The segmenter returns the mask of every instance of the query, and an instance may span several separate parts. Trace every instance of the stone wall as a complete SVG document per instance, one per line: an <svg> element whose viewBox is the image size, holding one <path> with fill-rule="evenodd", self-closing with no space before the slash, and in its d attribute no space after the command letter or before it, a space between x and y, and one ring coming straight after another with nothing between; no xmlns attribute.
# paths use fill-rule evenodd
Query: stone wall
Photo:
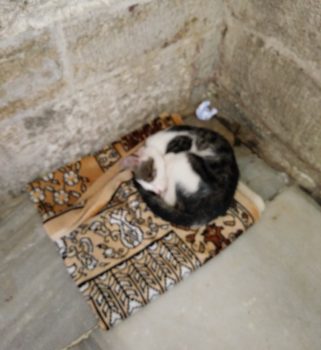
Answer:
<svg viewBox="0 0 321 350"><path fill-rule="evenodd" d="M183 112L190 109L191 103L193 86L203 86L218 63L218 46L222 35L223 5L221 0L104 0L36 0L16 1L2 0L0 8L0 197L18 193L29 180L62 164L89 152L97 150L104 144L131 130L164 110Z"/></svg>
<svg viewBox="0 0 321 350"><path fill-rule="evenodd" d="M226 5L224 38L220 47L220 63L213 75L213 83L209 93L224 115L241 123L245 129L253 133L248 137L251 144L256 144L261 155L289 173L304 187L314 192L316 196L321 197L321 2L317 0L302 1L292 0L225 0Z"/></svg>
<svg viewBox="0 0 321 350"><path fill-rule="evenodd" d="M20 1L0 0L0 198L20 192L27 181L64 163L100 148L104 144L140 125L165 110L188 113L205 97L211 97L224 116L239 122L247 132L250 145L255 145L262 156L290 174L304 186L320 197L321 147L321 112L320 106L321 84L321 4L319 0L118 0L30 0Z"/></svg>

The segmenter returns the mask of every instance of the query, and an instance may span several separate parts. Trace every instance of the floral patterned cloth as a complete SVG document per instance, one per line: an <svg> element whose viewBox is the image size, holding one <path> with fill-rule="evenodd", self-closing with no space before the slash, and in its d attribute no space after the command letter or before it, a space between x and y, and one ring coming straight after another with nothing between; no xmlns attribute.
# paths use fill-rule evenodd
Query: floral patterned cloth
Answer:
<svg viewBox="0 0 321 350"><path fill-rule="evenodd" d="M97 315L103 328L108 329L166 291L217 254L231 243L259 218L260 210L255 201L247 192L237 191L234 201L225 216L219 217L207 226L196 229L188 229L171 225L153 214L142 200L132 182L130 173L122 170L119 165L122 158L137 149L148 136L164 128L183 123L179 115L165 115L127 135L93 155L62 167L42 178L37 179L29 184L29 193L43 220L45 229L56 244L67 270Z"/></svg>

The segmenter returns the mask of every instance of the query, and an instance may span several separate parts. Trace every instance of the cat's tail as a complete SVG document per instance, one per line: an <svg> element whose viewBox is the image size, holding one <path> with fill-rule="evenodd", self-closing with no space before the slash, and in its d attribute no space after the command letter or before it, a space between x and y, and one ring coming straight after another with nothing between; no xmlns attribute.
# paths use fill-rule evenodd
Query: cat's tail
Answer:
<svg viewBox="0 0 321 350"><path fill-rule="evenodd" d="M140 185L135 181L135 184L143 200L152 211L153 213L157 215L164 220L169 222L178 226L190 227L204 225L214 217L210 217L208 221L203 217L201 221L194 215L190 213L183 212L173 207L168 205L158 196L151 192L146 190Z"/></svg>

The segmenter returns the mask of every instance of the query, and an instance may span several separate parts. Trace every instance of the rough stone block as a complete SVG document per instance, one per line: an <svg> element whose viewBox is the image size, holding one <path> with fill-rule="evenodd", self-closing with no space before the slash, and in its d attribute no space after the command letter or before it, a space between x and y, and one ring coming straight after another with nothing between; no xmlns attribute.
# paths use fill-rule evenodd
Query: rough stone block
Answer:
<svg viewBox="0 0 321 350"><path fill-rule="evenodd" d="M18 112L34 106L45 100L51 100L62 87L64 85L62 68L56 46L49 32L44 31L40 33L27 32L22 35L11 40L2 41L0 45L0 120L8 117Z"/></svg>
<svg viewBox="0 0 321 350"><path fill-rule="evenodd" d="M37 350L61 350L73 341L95 326L97 322L89 306L68 274L52 241L48 238L41 225L39 215L30 203L29 199L26 195L16 199L14 205L7 204L4 212L0 209L0 301L0 318L1 350L24 350L28 349Z"/></svg>
<svg viewBox="0 0 321 350"><path fill-rule="evenodd" d="M96 115L88 106L77 100L77 94L72 99L53 103L45 108L32 112L14 123L0 128L0 156L2 168L0 175L0 193L4 195L9 192L16 194L33 178L65 163L76 159L81 155L97 150L105 143L111 141L114 136L111 132L114 113L109 99L105 98L105 117L100 119Z"/></svg>
<svg viewBox="0 0 321 350"><path fill-rule="evenodd" d="M170 46L187 38L194 38L194 43L189 49L195 52L198 41L208 32L215 32L216 23L221 20L223 7L222 1L215 1L201 0L197 2L191 0L185 1L180 0L172 1L167 0L159 2L152 1L146 2L138 2L134 5L124 7L125 1L120 4L113 4L91 11L88 15L68 23L64 27L66 38L67 47L76 82L91 82L96 80L129 62L140 62L144 55L154 55L153 51ZM169 65L175 64L176 57L172 57L170 61L163 62ZM149 67L145 67L146 76L149 73Z"/></svg>
<svg viewBox="0 0 321 350"><path fill-rule="evenodd" d="M248 0L244 1L230 0L226 0L227 5L232 15L242 21L242 23L265 35L270 36L279 40L286 46L301 57L305 58L310 61L320 64L321 50L321 2L318 0L298 1L288 0Z"/></svg>
<svg viewBox="0 0 321 350"><path fill-rule="evenodd" d="M113 103L113 110L117 116L113 118L111 127L114 131L114 136L126 133L147 121L155 117L160 113L165 111L174 112L182 112L189 103L189 98L192 81L192 70L190 63L193 58L194 53L190 49L190 42L175 44L146 57L142 57L139 62L133 62L122 67L108 76L106 80L93 89L92 95L87 94L88 87L85 92L88 103L91 105L96 116L101 119L106 115L106 100L108 96L111 96ZM171 61L175 57L175 64L166 64Z"/></svg>
<svg viewBox="0 0 321 350"><path fill-rule="evenodd" d="M262 219L220 256L212 260L177 286L108 332L104 332L98 329L93 331L89 338L77 345L71 350L130 350L134 349L147 350L197 349L208 350L216 349L233 350L279 349L286 350L318 350L320 346L321 308L320 302L321 274L320 269L321 259L320 252L321 238L319 231L321 223L320 208L301 192L295 188L290 188L281 193L275 200L268 204Z"/></svg>
<svg viewBox="0 0 321 350"><path fill-rule="evenodd" d="M321 147L321 117L320 104L321 88L314 78L308 75L291 60L283 56L273 47L266 47L263 39L252 32L250 32L235 24L229 28L224 41L223 56L220 68L220 82L234 98L250 123L263 130L266 135L271 135L271 143L275 136L291 151L295 153L299 159L307 164L315 170L321 171L320 151Z"/></svg>
<svg viewBox="0 0 321 350"><path fill-rule="evenodd" d="M68 21L72 18L75 18L82 15L82 14L90 11L94 8L99 7L104 3L109 6L112 3L119 3L119 0L107 0L103 1L99 0L71 0L67 1L63 0L31 0L21 1L1 0L0 13L0 38L11 38L19 34L27 31L31 28L41 29L50 27L54 23L61 21ZM125 1L136 1L134 0L122 0ZM144 0L136 0L139 1L146 1Z"/></svg>

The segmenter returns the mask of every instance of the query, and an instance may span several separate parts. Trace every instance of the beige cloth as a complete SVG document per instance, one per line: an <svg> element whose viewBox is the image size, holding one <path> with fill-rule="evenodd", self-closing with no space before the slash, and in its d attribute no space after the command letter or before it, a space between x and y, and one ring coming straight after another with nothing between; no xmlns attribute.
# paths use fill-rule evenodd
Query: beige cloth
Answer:
<svg viewBox="0 0 321 350"><path fill-rule="evenodd" d="M154 215L142 200L131 180L131 173L122 168L122 158L137 150L148 136L164 128L183 123L179 115L164 115L100 151L94 155L85 157L79 161L69 164L46 176L30 183L29 192L43 219L45 228L51 238L57 245L68 271L96 313L102 326L107 329L159 295L217 254L241 234L258 219L263 208L263 201L245 186L240 185L231 207L224 216L218 218L205 227L190 229L174 226Z"/></svg>

